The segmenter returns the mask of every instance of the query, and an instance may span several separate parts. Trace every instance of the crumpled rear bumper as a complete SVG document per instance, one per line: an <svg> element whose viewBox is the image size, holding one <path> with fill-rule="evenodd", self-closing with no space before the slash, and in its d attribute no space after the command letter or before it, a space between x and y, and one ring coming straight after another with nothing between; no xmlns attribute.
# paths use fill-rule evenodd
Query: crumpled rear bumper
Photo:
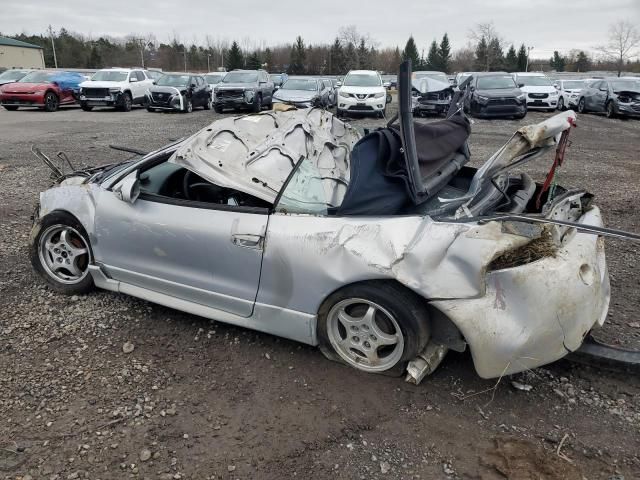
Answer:
<svg viewBox="0 0 640 480"><path fill-rule="evenodd" d="M579 348L586 334L595 326L601 326L606 318L610 297L610 285L605 259L603 239L591 234L571 232L567 235L573 235L560 249L556 257L548 257L525 265L486 273L486 292L482 297L471 299L434 301L430 303L445 314L458 326L469 345L477 372L481 377L490 378L522 371L552 362ZM579 223L602 226L600 211L594 206L579 219Z"/></svg>

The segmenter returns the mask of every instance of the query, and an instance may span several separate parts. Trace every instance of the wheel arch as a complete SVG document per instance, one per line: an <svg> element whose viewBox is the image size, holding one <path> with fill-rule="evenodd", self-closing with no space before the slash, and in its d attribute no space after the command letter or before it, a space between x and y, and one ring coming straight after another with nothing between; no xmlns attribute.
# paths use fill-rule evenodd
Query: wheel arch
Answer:
<svg viewBox="0 0 640 480"><path fill-rule="evenodd" d="M399 289L415 297L424 307L427 314L424 322L429 332L430 340L446 346L451 349L460 352L465 351L467 344L461 331L455 323L443 312L434 306L425 298L397 280L395 279L379 279L373 279L361 280L342 285L325 295L320 302L316 313L318 318L324 311L327 307L326 303L328 299L337 293L348 288L364 285L376 286L377 285L391 285L395 288Z"/></svg>

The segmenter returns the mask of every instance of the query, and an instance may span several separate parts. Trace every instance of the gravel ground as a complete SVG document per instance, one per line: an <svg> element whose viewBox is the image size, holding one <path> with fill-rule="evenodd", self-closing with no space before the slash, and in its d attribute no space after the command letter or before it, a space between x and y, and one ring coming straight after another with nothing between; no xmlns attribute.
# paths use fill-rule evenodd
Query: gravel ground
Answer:
<svg viewBox="0 0 640 480"><path fill-rule="evenodd" d="M32 271L26 256L31 214L39 193L49 185L48 171L28 151L34 142L51 154L63 149L76 163L99 164L125 159L128 155L108 149L111 142L149 150L195 131L219 116L212 112L198 111L190 115L150 114L140 108L128 113L68 109L51 114L36 111L0 112L0 411L0 479L253 479L316 478L605 479L640 478L640 379L563 361L496 382L477 378L469 354L450 354L438 371L416 388L398 378L367 375L325 360L316 349L278 338L217 323L121 295L101 291L80 297L63 297L48 290ZM639 188L640 121L609 120L599 116L581 116L560 179L566 186L583 186L595 193L609 226L640 232ZM607 247L612 283L612 303L607 325L598 335L610 341L640 349L638 244L608 240ZM549 114L530 113L523 121L475 121L471 147L477 165L505 142L518 125L539 121ZM551 158L526 168L540 180L551 162ZM358 125L377 125L382 121L354 120ZM513 381L533 387L527 392L514 387Z"/></svg>

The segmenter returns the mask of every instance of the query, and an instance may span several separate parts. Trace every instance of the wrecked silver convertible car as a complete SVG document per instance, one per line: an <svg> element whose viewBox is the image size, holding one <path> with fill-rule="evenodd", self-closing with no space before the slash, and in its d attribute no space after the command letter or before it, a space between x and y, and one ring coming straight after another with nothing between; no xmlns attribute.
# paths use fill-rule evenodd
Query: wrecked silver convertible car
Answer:
<svg viewBox="0 0 640 480"><path fill-rule="evenodd" d="M121 292L197 315L319 346L325 355L363 371L399 374L406 370L414 383L435 369L449 348L460 351L469 346L478 375L487 378L513 373L554 361L579 347L586 333L605 321L609 300L609 283L604 254L601 214L586 191L563 189L552 181L576 114L566 111L540 124L523 127L479 169L468 167L470 125L455 99L448 119L424 125L411 120L410 65L403 64L400 74L400 114L389 126L364 136L325 110L314 109L271 112L220 119L188 138L124 163L58 175L57 185L42 193L31 237L31 259L35 269L54 290L69 294L84 293L95 287ZM556 157L547 182L538 185L527 174L511 174L511 168L555 150Z"/></svg>

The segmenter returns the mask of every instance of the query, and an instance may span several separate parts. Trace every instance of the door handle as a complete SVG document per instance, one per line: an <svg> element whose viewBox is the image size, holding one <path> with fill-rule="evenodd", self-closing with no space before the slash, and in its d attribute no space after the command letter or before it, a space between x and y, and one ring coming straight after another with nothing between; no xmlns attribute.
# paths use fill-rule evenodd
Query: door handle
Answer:
<svg viewBox="0 0 640 480"><path fill-rule="evenodd" d="M252 234L232 234L231 239L233 244L240 247L258 249L258 250L262 249L262 241L264 237L260 235Z"/></svg>

